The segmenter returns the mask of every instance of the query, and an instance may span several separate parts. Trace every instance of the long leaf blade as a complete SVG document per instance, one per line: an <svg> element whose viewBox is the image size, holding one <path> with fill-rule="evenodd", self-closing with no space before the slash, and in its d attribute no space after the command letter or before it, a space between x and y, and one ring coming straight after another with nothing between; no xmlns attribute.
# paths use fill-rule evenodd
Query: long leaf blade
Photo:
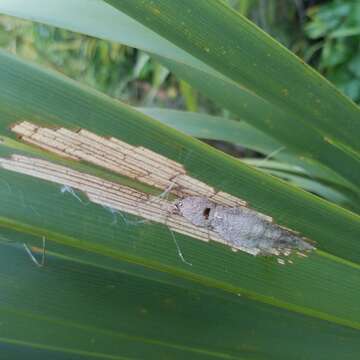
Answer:
<svg viewBox="0 0 360 360"><path fill-rule="evenodd" d="M25 118L42 124L75 128L84 127L105 136L114 136L134 144L140 144L178 161L182 158L189 173L213 186L248 200L253 207L273 216L282 223L298 230L317 241L320 251L303 260L296 259L294 266L282 267L274 259L258 258L240 253L234 253L224 246L203 243L185 236L177 236L182 252L193 265L189 266L183 263L179 257L169 231L162 225L152 224L130 227L119 219L113 227L113 215L98 205L81 201L70 194L62 194L58 185L5 170L1 170L1 180L6 186L1 187L1 198L4 205L0 210L0 221L2 226L38 236L45 236L52 242L132 262L234 293L240 293L249 298L282 308L356 328L360 326L360 320L356 315L357 303L352 301L359 296L359 289L356 285L358 277L359 244L355 240L360 230L360 222L358 216L250 168L234 159L159 123L124 105L66 79L23 62L5 53L0 53L0 65L4 70L0 75L2 90L0 96L1 133L13 136L8 129L12 123ZM33 150L5 139L0 149L2 157L15 152L33 155ZM84 165L62 160L67 166L85 170ZM39 153L37 156L45 158L49 155ZM330 272L333 280L327 281ZM336 296L341 291L342 297Z"/></svg>

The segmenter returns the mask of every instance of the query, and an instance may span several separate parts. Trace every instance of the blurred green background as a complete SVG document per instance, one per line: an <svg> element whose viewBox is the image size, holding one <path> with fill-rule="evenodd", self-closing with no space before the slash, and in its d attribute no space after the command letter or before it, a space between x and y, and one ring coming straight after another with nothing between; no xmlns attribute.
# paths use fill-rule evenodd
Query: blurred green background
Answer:
<svg viewBox="0 0 360 360"><path fill-rule="evenodd" d="M105 93L135 106L155 106L203 112L215 115L233 116L177 78L166 69L143 52L123 45L93 38L61 29L0 15L0 46L22 57L52 68ZM342 91L356 102L360 103L360 1L356 0L306 1L302 0L227 0L228 4L237 11L248 17L264 30L322 73Z"/></svg>

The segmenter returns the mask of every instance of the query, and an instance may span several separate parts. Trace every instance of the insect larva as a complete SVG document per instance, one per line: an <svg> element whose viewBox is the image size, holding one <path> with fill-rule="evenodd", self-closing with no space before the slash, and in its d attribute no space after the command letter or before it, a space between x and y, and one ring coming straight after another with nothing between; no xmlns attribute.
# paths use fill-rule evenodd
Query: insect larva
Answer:
<svg viewBox="0 0 360 360"><path fill-rule="evenodd" d="M182 216L194 225L207 228L219 234L231 247L238 248L245 248L257 255L270 255L287 254L293 249L303 251L314 250L313 246L309 244L306 240L295 233L269 221L261 214L253 210L246 207L231 207L220 205L210 201L205 197L190 196L175 202L175 207Z"/></svg>

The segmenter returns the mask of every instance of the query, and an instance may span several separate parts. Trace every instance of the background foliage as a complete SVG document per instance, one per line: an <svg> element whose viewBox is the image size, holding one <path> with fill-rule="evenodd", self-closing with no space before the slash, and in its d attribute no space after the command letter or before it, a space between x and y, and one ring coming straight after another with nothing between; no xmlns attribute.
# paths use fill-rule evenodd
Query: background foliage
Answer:
<svg viewBox="0 0 360 360"><path fill-rule="evenodd" d="M314 41L312 45L308 50L308 60L314 63L319 70L331 81L339 87L342 91L356 102L360 102L360 2L355 0L349 1L336 0L320 6L310 9L308 12L310 18L305 27L306 35Z"/></svg>
<svg viewBox="0 0 360 360"><path fill-rule="evenodd" d="M228 115L227 111L202 95L167 70L156 61L141 51L117 43L93 38L66 30L0 15L0 46L9 50L22 57L52 68L110 95L134 105L164 106L192 111L198 110L217 115ZM359 43L360 13L358 1L331 0L323 3L319 1L259 0L228 0L228 3L241 13L247 16L259 26L299 56L319 70L355 101L359 100L360 78Z"/></svg>

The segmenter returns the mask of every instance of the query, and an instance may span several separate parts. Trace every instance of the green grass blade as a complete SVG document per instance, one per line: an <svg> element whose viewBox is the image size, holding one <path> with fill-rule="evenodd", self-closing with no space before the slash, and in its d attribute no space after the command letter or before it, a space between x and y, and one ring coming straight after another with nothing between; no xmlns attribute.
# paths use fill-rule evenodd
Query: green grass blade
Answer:
<svg viewBox="0 0 360 360"><path fill-rule="evenodd" d="M21 248L0 245L1 255L6 260L0 261L0 284L2 291L0 302L0 311L3 327L0 338L1 354L7 358L20 358L23 353L25 359L107 359L118 360L139 358L204 359L275 358L286 356L291 357L295 352L299 358L327 359L331 357L342 357L354 360L359 349L358 331L249 300L243 296L231 295L218 290L212 291L203 287L197 287L186 281L179 285L176 277L168 277L166 282L149 279L147 269L136 267L137 275L133 273L131 264L117 261L117 270L95 266L72 257L62 255L53 249L49 250L47 267L36 268ZM311 344L311 355L307 346ZM24 239L26 235L18 235Z"/></svg>
<svg viewBox="0 0 360 360"><path fill-rule="evenodd" d="M270 132L285 145L292 147L296 146L296 137L303 139L306 131L312 136L307 138L308 150L303 153L315 157L342 174L358 187L358 174L360 170L359 153L359 145L355 134L360 133L360 112L357 106L344 96L317 73L248 21L219 1L206 1L202 0L195 2L189 0L175 5L170 0L147 1L141 2L109 0L110 4L129 15L215 69L221 74L258 95L264 102L265 107L269 103L278 108L287 116L287 135L280 135L284 128L270 129L281 125L280 121L270 122L267 127ZM331 154L319 157L320 147L328 147ZM305 151L303 142L297 150ZM345 161L346 165L339 167ZM295 127L299 128L294 134Z"/></svg>
<svg viewBox="0 0 360 360"><path fill-rule="evenodd" d="M169 0L146 0L141 3L131 1L107 0L110 4L119 9L186 51L190 53L225 76L244 86L300 121L304 122L303 117L308 117L307 123L336 142L344 143L358 152L360 146L354 134L360 132L359 111L358 107L326 81L321 76L250 22L222 2L201 0L195 2L188 0L175 4Z"/></svg>
<svg viewBox="0 0 360 360"><path fill-rule="evenodd" d="M272 158L277 158L285 163L280 163L266 159L258 160L248 160L247 163L256 166L273 169L273 166L276 162L278 168L286 168L289 170L290 163L292 168L296 168L296 172L308 177L314 179L311 183L302 181L303 189L310 191L315 187L327 199L336 203L348 203L352 210L357 209L359 200L356 194L356 190L348 182L320 164L314 161L310 162L308 159L297 156L284 147L274 139L265 134L243 121L236 121L229 119L204 114L165 109L153 108L138 108L136 109L174 128L187 134L198 138L218 140L238 144L245 147L262 153ZM316 184L317 180L327 183L326 185Z"/></svg>
<svg viewBox="0 0 360 360"><path fill-rule="evenodd" d="M240 61L233 62L232 51L243 51L232 47L226 57L221 55L221 51L208 53L202 48L199 55L194 44L189 43L182 38L186 32L181 30L170 39L167 31L163 31L167 17L164 13L154 14L151 6L139 10L131 8L139 2L112 2L120 11L111 10L105 3L93 2L86 7L87 11L75 11L84 3L69 1L59 3L53 0L44 4L44 0L19 0L11 1L7 0L0 4L0 11L7 13L48 23L104 38L117 41L149 51L165 65L184 79L218 102L275 139L288 149L310 162L315 160L351 181L354 187L358 186L357 175L359 168L358 156L351 149L336 140L344 129L348 137L357 132L359 111L325 81L268 37L220 3L210 2L192 2L188 6L193 15L201 9L200 18L207 16L216 16L215 11L219 10L219 16L214 23L235 21L236 27L243 28L243 32L225 27L232 35L224 42L224 46L234 41L239 42L243 40L249 47L245 58L240 58L247 63L240 69L240 73L251 77L239 83L232 81L239 75L239 71L229 75L231 67L226 71L217 72L212 67L219 63L226 68L229 61L240 66ZM269 87L259 69L269 76L273 76L273 71L284 80L296 84L296 89L283 88L279 94L276 89L283 84L272 81ZM169 14L179 13L179 17L184 17L184 26L190 29L201 26L200 22L194 21L193 16L186 16L182 3L173 8ZM274 103L268 102L241 86L256 77L252 85L258 84L261 95L275 96ZM263 41L262 45L255 47L239 36L238 31L242 37L248 32ZM292 102L300 90L302 93L298 100L303 100L303 93L313 96L307 103L296 104ZM324 89L318 98L315 92L311 95L308 91L312 84L305 84L307 78L316 83L315 89ZM271 57L263 56L256 59L257 68L252 68L251 58L268 50ZM341 127L341 132L334 137L332 130L338 126L338 119L348 122ZM171 25L173 29L178 29L180 21L176 17ZM294 75L283 77L282 66ZM205 29L193 32L195 37L199 37ZM329 91L332 96L328 102L325 98ZM133 11L133 19L124 13ZM313 112L310 117L305 112L306 108ZM166 2L159 1L157 5L166 6ZM302 80L298 83L294 77L301 76ZM289 95L284 97L284 89L288 89ZM281 64L272 64L278 57ZM189 54L194 51L198 59ZM281 109L274 105L281 102ZM303 138L307 138L306 147L303 142ZM152 22L147 28L146 21ZM148 27L155 27L153 32ZM215 28L215 35L219 33ZM122 26L127 27L125 32ZM145 17L145 9L148 13Z"/></svg>
<svg viewBox="0 0 360 360"><path fill-rule="evenodd" d="M5 138L0 146L0 156L7 156L13 152L34 155L31 149L5 137L15 137L8 129L13 122L24 119L47 125L75 128L83 127L105 136L114 136L127 142L144 146L178 161L182 159L189 174L215 187L245 199L256 209L273 216L276 221L299 231L316 241L319 250L306 259L293 258L294 264L285 267L278 264L274 258L253 257L243 253L234 253L227 247L211 243L206 243L181 235L176 236L184 255L194 266L189 266L183 263L179 257L171 235L166 227L158 224L144 224L140 226L129 226L119 219L111 226L114 220L113 215L105 209L92 203L81 202L70 194L63 194L58 185L5 170L0 171L1 184L0 195L3 205L0 209L0 223L3 228L22 232L39 237L46 236L49 244L58 244L125 261L194 281L207 286L236 294L240 293L247 298L283 309L355 328L360 328L356 298L360 297L360 290L358 286L360 247L357 241L360 230L360 218L356 215L249 167L233 158L161 124L129 107L56 74L42 70L5 53L0 52L0 65L3 70L0 74L0 132ZM96 168L62 159L62 163L79 170L112 176L115 181L124 182L122 178ZM39 152L37 156L48 158L46 153Z"/></svg>
<svg viewBox="0 0 360 360"><path fill-rule="evenodd" d="M224 141L236 144L240 144L249 149L255 150L264 154L268 154L282 147L280 143L263 133L254 128L246 122L241 121L236 121L226 118L199 113L157 108L135 108L139 111L160 121L165 124L185 133L192 136L202 139L208 139Z"/></svg>
<svg viewBox="0 0 360 360"><path fill-rule="evenodd" d="M264 162L263 160L244 159L244 162L255 166L270 174L289 181L299 187L313 193L317 194L326 199L345 207L352 207L347 203L351 203L351 197L355 195L348 192L346 195L347 189L342 189L337 186L337 184L322 178L310 178L303 169L286 164L273 161Z"/></svg>

